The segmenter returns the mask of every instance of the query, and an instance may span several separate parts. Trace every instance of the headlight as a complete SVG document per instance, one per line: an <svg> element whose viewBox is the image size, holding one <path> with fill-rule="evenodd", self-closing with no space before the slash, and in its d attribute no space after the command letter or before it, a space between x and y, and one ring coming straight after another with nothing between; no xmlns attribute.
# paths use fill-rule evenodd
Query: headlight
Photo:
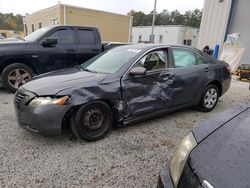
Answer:
<svg viewBox="0 0 250 188"><path fill-rule="evenodd" d="M175 154L171 159L170 164L170 171L172 180L176 188L178 183L182 172L185 164L189 155L192 150L197 144L197 143L192 133L189 133L181 142Z"/></svg>
<svg viewBox="0 0 250 188"><path fill-rule="evenodd" d="M57 98L45 97L35 97L29 104L29 106L36 106L45 105L54 104L61 105L65 105L69 97L68 96L64 96L64 97Z"/></svg>

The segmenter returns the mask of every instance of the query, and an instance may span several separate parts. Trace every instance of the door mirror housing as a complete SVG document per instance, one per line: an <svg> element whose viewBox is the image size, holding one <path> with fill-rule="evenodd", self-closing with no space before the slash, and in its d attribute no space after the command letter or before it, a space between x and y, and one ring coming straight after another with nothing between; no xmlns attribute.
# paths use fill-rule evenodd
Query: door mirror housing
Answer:
<svg viewBox="0 0 250 188"><path fill-rule="evenodd" d="M42 43L42 46L46 47L50 47L56 45L58 43L57 38L53 37L48 37L44 39Z"/></svg>
<svg viewBox="0 0 250 188"><path fill-rule="evenodd" d="M146 68L142 67L136 67L132 68L129 72L129 75L133 76L140 75L145 75L146 73Z"/></svg>

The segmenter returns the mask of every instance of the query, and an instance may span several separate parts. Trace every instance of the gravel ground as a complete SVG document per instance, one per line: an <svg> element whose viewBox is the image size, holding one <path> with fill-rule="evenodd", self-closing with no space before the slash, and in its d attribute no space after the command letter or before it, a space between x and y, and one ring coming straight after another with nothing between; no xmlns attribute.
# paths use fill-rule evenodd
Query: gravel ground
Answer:
<svg viewBox="0 0 250 188"><path fill-rule="evenodd" d="M238 103L243 100L250 100L250 92L248 89L249 84L245 82L239 82L234 78L230 89L220 100L216 108L211 113L203 113L190 108L166 115L162 117L124 128L114 130L105 138L97 142L89 143L75 140L69 135L64 135L60 137L48 138L23 130L18 127L14 113L12 101L13 101L13 94L9 94L4 90L0 88L0 187L156 187L159 172L164 162L168 160L175 150L181 139L194 127L205 120L222 111Z"/></svg>

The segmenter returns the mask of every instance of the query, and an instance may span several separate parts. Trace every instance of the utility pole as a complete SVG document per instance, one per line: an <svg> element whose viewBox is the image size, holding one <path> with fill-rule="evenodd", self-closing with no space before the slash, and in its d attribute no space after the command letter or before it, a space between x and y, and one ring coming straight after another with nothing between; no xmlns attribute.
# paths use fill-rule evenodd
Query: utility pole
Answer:
<svg viewBox="0 0 250 188"><path fill-rule="evenodd" d="M157 0L155 0L154 5L153 15L152 26L152 30L149 41L150 43L154 43L154 30L155 22L156 10Z"/></svg>

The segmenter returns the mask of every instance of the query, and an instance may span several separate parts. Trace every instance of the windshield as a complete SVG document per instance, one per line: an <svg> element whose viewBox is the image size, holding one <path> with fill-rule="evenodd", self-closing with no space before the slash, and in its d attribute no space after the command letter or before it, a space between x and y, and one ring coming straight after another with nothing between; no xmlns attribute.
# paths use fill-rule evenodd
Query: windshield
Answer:
<svg viewBox="0 0 250 188"><path fill-rule="evenodd" d="M39 29L25 37L24 40L29 41L34 41L38 39L42 36L49 30L52 28L50 27L44 27L40 29Z"/></svg>
<svg viewBox="0 0 250 188"><path fill-rule="evenodd" d="M118 70L138 53L142 50L136 49L116 49L118 48L114 49L98 55L81 65L81 68L86 70L86 71L102 73L110 74L115 72L118 71Z"/></svg>

